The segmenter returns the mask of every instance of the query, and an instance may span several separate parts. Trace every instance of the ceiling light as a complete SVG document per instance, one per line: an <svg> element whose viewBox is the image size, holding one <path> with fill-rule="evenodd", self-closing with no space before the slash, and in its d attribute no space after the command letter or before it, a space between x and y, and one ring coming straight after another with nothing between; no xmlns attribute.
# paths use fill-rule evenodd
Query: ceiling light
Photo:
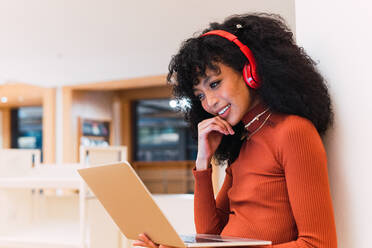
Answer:
<svg viewBox="0 0 372 248"><path fill-rule="evenodd" d="M1 97L1 101L2 103L6 103L8 101L7 97Z"/></svg>
<svg viewBox="0 0 372 248"><path fill-rule="evenodd" d="M173 99L169 101L169 103L170 107L175 109L178 108L178 110L184 111L188 111L186 110L192 107L191 106L190 100L189 100L186 98L183 98L179 99Z"/></svg>
<svg viewBox="0 0 372 248"><path fill-rule="evenodd" d="M169 101L169 104L171 108L176 108L178 106L178 102L175 100L173 99Z"/></svg>

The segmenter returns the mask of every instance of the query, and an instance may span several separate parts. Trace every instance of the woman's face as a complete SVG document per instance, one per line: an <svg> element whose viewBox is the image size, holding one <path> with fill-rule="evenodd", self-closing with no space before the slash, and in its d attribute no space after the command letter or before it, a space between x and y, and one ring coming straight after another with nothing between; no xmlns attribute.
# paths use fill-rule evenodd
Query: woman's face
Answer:
<svg viewBox="0 0 372 248"><path fill-rule="evenodd" d="M220 70L219 74L213 70L207 69L206 72L206 76L199 79L199 84L194 87L194 93L196 97L198 97L204 110L215 116L219 116L227 121L230 125L234 126L239 122L252 106L253 99L251 93L251 91L246 84L241 73L228 66L218 62L217 66Z"/></svg>

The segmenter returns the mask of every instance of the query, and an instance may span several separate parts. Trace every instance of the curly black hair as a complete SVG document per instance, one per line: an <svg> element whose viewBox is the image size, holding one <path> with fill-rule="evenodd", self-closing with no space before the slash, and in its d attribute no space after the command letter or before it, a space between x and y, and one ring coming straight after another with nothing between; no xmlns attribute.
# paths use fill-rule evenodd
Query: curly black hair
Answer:
<svg viewBox="0 0 372 248"><path fill-rule="evenodd" d="M306 53L303 48L296 45L292 33L285 23L284 19L278 15L263 13L250 13L252 14L235 15L228 18L222 23L211 23L209 28L205 29L202 34L212 30L224 30L237 36L239 40L250 48L256 60L256 69L262 85L259 89L255 90L260 99L273 111L288 114L294 114L308 119L313 123L320 135L324 134L328 127L332 124L333 116L330 97L324 80L316 68L316 64ZM173 94L178 99L185 98L189 100L191 106L185 112L185 119L189 122L193 135L197 138L197 124L201 121L212 116L203 109L199 100L194 96L193 87L199 83L199 77L206 77L206 68L219 72L218 63L222 63L241 73L247 59L236 44L216 35L204 36L200 34L183 42L179 51L172 59L169 65L168 81L173 85ZM219 161L227 159L230 164L237 158L242 144L240 137L244 129L241 122L234 127L236 134L232 136L225 136L217 150L215 156Z"/></svg>

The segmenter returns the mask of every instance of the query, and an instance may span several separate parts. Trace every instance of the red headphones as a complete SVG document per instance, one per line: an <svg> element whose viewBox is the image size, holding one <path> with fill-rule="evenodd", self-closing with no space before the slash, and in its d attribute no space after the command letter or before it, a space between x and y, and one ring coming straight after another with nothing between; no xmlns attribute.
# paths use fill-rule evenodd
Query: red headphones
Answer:
<svg viewBox="0 0 372 248"><path fill-rule="evenodd" d="M234 35L226 31L222 30L213 30L208 32L201 35L201 37L211 35L215 35L220 36L229 40L237 45L248 60L248 62L244 65L243 72L243 77L245 81L251 88L256 89L260 87L260 81L257 74L256 69L256 64L255 60L251 51L248 47L238 40L238 38Z"/></svg>

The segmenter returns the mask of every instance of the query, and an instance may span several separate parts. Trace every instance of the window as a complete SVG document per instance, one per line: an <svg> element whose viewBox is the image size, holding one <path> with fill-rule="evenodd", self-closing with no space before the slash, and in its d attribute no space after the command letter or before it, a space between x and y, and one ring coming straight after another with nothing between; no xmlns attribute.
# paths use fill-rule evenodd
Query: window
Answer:
<svg viewBox="0 0 372 248"><path fill-rule="evenodd" d="M42 107L19 107L21 108L11 109L11 134L12 132L11 141L11 148L36 149L42 149L42 116L43 112Z"/></svg>
<svg viewBox="0 0 372 248"><path fill-rule="evenodd" d="M134 105L135 122L134 157L136 161L166 161L189 160L195 160L196 158L197 147L196 142L191 136L188 125L184 120L182 114L171 107L170 99L152 99L148 100L137 100Z"/></svg>

